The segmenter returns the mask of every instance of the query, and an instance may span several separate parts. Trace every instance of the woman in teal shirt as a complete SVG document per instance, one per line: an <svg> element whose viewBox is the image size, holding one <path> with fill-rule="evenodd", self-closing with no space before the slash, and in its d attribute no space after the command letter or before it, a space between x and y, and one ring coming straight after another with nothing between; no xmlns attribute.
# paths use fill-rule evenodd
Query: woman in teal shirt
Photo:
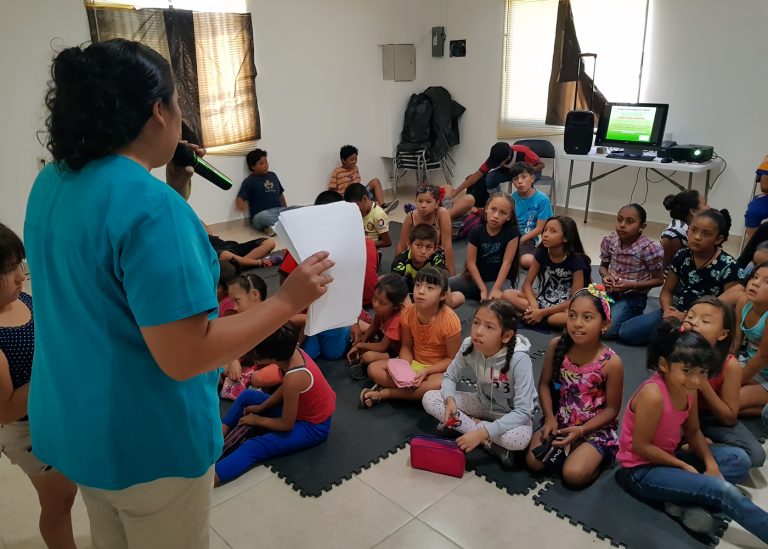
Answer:
<svg viewBox="0 0 768 549"><path fill-rule="evenodd" d="M207 547L213 464L220 454L222 443L216 388L218 366L239 357L326 291L331 263L324 252L311 257L287 279L280 292L253 312L217 319L218 260L196 215L175 189L187 187L192 173L168 165L181 134L181 115L169 65L158 53L136 42L115 40L63 50L53 61L47 104L48 147L54 159L39 175L30 193L25 222L25 238L36 306L37 338L28 408L34 453L78 484L89 512L94 547ZM150 174L151 169L167 165L167 185Z"/></svg>

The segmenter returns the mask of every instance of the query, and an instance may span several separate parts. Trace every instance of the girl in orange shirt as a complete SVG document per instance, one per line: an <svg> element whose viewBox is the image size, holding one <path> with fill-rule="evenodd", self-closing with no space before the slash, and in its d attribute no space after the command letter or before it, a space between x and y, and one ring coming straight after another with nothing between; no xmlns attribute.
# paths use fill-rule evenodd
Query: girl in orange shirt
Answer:
<svg viewBox="0 0 768 549"><path fill-rule="evenodd" d="M399 358L408 361L416 374L415 387L400 390L388 373L386 359L369 364L368 377L375 383L373 387L364 389L360 396L361 407L368 408L387 399L420 400L428 390L435 390L440 388L442 376L458 351L461 343L461 327L459 318L453 310L445 304L448 293L448 277L445 270L434 267L424 267L417 275L414 282L413 305L402 312L400 321L401 343Z"/></svg>

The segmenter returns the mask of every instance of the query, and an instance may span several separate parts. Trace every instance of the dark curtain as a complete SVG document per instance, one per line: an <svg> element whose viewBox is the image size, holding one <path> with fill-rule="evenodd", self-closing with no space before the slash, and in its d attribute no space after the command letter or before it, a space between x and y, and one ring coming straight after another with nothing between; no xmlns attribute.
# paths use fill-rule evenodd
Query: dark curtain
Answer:
<svg viewBox="0 0 768 549"><path fill-rule="evenodd" d="M568 112L574 109L574 95L576 91L576 82L578 79L578 94L575 110L586 110L590 108L590 98L594 84L591 77L585 73L583 61L578 57L582 53L578 40L570 0L559 0L556 31L551 74L549 86L546 118L545 124L563 126ZM596 113L596 122L606 103L606 97L595 87L591 110Z"/></svg>
<svg viewBox="0 0 768 549"><path fill-rule="evenodd" d="M169 9L129 9L86 6L92 42L104 41L115 38L121 38L138 41L154 49L168 61L173 71L183 122L182 138L208 147L238 143L260 139L261 133L254 81L256 71L253 65L253 39L250 17L239 14L214 14L219 19L235 22L238 28L243 28L242 20L247 17L248 21L245 32L217 35L217 39L237 42L229 50L240 57L229 64L253 67L246 74L250 84L236 86L234 90L227 90L228 101L223 101L205 89L201 89L200 72L209 68L198 60L199 39L196 35L195 14L189 10ZM242 119L244 110L249 120L235 129L228 122L228 111L233 105L237 105L237 114ZM209 43L216 30L205 29L203 51L211 55ZM209 113L212 109L214 104L215 115L223 120L208 120L205 125L201 119L201 113ZM231 26L224 25L219 32L226 33ZM216 75L206 78L206 82L216 81Z"/></svg>

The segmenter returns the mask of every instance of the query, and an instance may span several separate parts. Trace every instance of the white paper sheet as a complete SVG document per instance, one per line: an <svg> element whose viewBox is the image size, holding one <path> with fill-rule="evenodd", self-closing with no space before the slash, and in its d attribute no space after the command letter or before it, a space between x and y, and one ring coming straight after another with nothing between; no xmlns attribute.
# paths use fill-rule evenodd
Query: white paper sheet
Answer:
<svg viewBox="0 0 768 549"><path fill-rule="evenodd" d="M361 309L363 286L366 263L365 238L359 208L353 203L337 202L332 204L305 207L282 212L273 229L299 264L317 251L328 251L335 265L328 273L334 278L326 293L309 307L305 333L310 336L330 329L353 325L358 317Z"/></svg>

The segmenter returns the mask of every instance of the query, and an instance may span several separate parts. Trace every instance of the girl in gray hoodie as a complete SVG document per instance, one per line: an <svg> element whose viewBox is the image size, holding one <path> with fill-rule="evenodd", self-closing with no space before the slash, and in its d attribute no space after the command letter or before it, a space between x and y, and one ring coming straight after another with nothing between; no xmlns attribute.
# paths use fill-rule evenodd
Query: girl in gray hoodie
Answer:
<svg viewBox="0 0 768 549"><path fill-rule="evenodd" d="M526 450L532 435L532 417L538 405L538 397L532 371L532 363L528 353L531 344L524 336L517 334L517 315L513 306L505 300L490 300L481 304L474 315L470 336L464 340L459 351L443 376L440 391L434 390L426 392L422 400L425 410L435 418L463 434L455 441L463 451L470 452L480 445L498 454L504 463L511 464L510 451ZM471 376L475 377L477 390L473 392L456 391L458 380Z"/></svg>

